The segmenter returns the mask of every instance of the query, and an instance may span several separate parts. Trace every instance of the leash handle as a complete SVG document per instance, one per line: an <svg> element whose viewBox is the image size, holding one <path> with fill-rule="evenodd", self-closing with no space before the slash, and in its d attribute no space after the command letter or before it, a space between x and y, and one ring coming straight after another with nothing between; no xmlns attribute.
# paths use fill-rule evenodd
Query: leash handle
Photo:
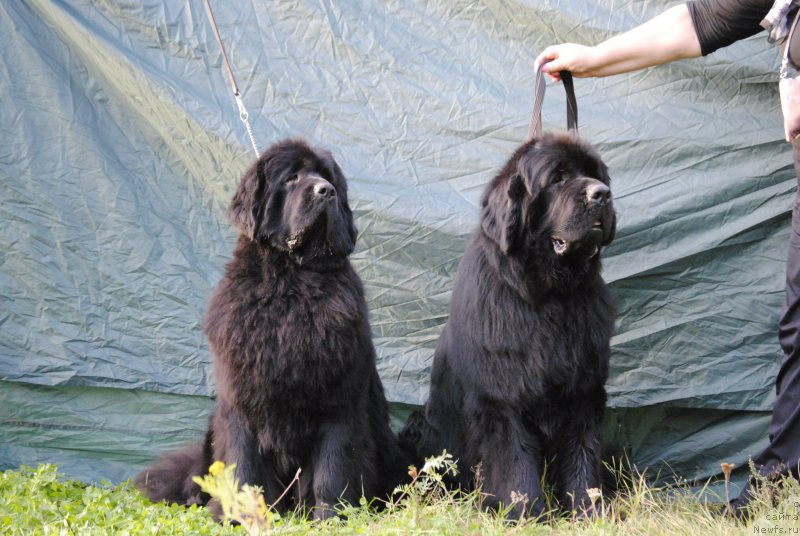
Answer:
<svg viewBox="0 0 800 536"><path fill-rule="evenodd" d="M541 115L546 85L544 75L541 70L542 65L536 63L534 66L535 75L534 98L534 103L528 132L527 141L541 138L542 134L542 120ZM568 130L578 132L578 120L577 103L574 91L573 77L570 71L561 71L560 75L566 94L566 104L567 126Z"/></svg>

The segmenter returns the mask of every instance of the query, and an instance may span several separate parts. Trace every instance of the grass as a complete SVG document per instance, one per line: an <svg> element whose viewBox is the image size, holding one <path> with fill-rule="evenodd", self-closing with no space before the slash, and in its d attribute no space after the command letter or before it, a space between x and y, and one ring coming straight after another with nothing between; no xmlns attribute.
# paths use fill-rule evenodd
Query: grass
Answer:
<svg viewBox="0 0 800 536"><path fill-rule="evenodd" d="M120 535L147 534L170 535L197 534L234 534L233 529L216 524L204 509L153 504L136 490L125 485L117 487L104 483L98 486L89 486L79 481L62 479L53 465L42 465L37 468L23 467L16 471L10 470L0 473L0 534L20 535Z"/></svg>
<svg viewBox="0 0 800 536"><path fill-rule="evenodd" d="M686 485L654 486L642 475L624 481L621 492L613 497L598 497L596 504L603 516L578 519L552 510L540 520L508 521L502 513L487 513L478 508L479 493L464 494L447 491L442 482L442 475L452 469L452 461L442 456L429 461L400 492L395 500L377 512L363 501L360 505L338 507L342 517L315 523L296 513L278 514L247 486L237 494L232 467L217 467L213 474L202 478L203 486L228 507L229 516L241 522L240 526L216 523L205 509L152 504L129 485L114 486L107 484L92 486L61 478L52 464L0 473L0 534L88 535L125 534L372 534L535 535L570 534L583 535L671 535L800 534L800 483L790 477L777 485L766 483L752 503L753 514L749 521L741 522L719 515L720 504L704 501L702 492L693 491Z"/></svg>

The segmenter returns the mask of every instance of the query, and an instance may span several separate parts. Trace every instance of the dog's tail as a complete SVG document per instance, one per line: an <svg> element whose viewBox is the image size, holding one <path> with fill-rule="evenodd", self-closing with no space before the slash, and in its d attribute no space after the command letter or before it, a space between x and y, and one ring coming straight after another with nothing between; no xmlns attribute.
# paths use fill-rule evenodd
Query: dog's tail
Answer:
<svg viewBox="0 0 800 536"><path fill-rule="evenodd" d="M413 411L409 416L406 422L398 435L400 446L408 460L417 467L421 467L424 462L424 450L423 443L428 433L430 426L425 417L421 411Z"/></svg>
<svg viewBox="0 0 800 536"><path fill-rule="evenodd" d="M203 441L189 445L178 451L167 455L156 461L154 465L138 474L133 480L133 484L145 494L153 503L163 501L188 506L193 504L206 505L211 498L193 481L192 477L206 474L212 461L211 445L212 435L210 428Z"/></svg>

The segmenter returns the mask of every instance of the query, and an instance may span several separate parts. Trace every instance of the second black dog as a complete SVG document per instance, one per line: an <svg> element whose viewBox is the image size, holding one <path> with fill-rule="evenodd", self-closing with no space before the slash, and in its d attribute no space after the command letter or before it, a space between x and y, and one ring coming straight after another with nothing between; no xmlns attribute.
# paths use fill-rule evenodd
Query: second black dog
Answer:
<svg viewBox="0 0 800 536"><path fill-rule="evenodd" d="M605 388L615 314L612 298L600 274L600 250L614 238L616 226L606 166L587 144L570 136L547 136L522 145L484 191L480 221L458 269L448 321L435 349L429 399L421 413L412 414L400 438L420 458L447 451L459 460L461 487L473 488L477 476L488 507L513 506L511 516L540 515L545 507L540 482L545 473L564 507L583 511L592 506L586 490L599 487L602 419L606 400Z"/></svg>

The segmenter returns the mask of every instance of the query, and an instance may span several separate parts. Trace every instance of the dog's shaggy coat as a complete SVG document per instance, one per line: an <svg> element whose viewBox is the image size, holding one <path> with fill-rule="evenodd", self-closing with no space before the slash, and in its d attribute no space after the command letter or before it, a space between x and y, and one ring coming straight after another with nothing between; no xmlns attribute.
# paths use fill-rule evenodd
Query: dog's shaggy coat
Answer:
<svg viewBox="0 0 800 536"><path fill-rule="evenodd" d="M470 489L478 479L488 507L515 505L510 515L542 514L544 505L540 480L545 475L564 507L580 510L590 506L586 490L599 486L602 417L606 400L605 387L615 313L612 298L600 274L599 250L614 238L616 222L611 200L607 168L590 146L572 136L545 135L520 147L499 174L489 184L483 196L480 222L458 268L448 321L435 349L429 399L421 413L412 414L401 435L402 442L420 458L448 451L460 462L459 485Z"/></svg>
<svg viewBox="0 0 800 536"><path fill-rule="evenodd" d="M203 503L207 500L191 480L192 475L205 473L213 459L236 465L236 475L241 483L263 486L267 505L276 501L301 468L299 480L279 506L285 509L299 506L312 509L315 517L327 517L338 501L386 495L401 477L405 464L388 423L388 408L377 370L362 283L347 259L354 247L356 236L344 175L330 153L311 147L302 141L290 140L271 146L245 174L232 201L228 215L240 232L232 259L209 304L204 330L210 343L218 397L204 446L196 446L169 456L138 476L136 482L152 499L183 503Z"/></svg>

